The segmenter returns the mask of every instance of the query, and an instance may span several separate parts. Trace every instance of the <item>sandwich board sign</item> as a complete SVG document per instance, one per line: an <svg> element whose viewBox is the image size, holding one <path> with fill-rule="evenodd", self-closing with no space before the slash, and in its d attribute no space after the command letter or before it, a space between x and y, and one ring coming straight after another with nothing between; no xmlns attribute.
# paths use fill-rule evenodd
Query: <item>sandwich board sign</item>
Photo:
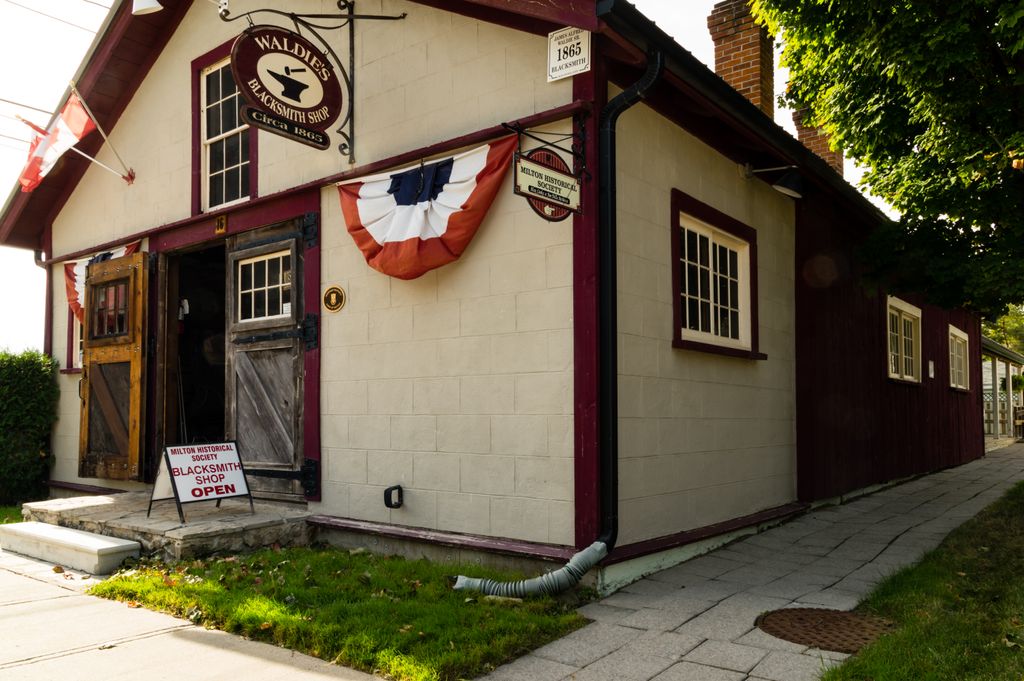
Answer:
<svg viewBox="0 0 1024 681"><path fill-rule="evenodd" d="M166 446L162 457L147 512L148 518L154 501L174 499L181 522L185 523L182 504L216 499L218 508L222 499L243 496L248 496L251 510L254 514L253 500L245 478L245 474L235 442L216 443Z"/></svg>

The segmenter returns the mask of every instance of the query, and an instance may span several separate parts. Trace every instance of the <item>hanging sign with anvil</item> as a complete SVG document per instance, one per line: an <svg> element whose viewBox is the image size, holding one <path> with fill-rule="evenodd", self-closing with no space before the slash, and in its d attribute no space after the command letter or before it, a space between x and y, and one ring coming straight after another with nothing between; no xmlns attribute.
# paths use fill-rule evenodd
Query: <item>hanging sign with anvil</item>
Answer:
<svg viewBox="0 0 1024 681"><path fill-rule="evenodd" d="M242 116L246 122L262 129L320 149L326 149L330 143L326 130L341 115L343 100L341 83L328 58L303 36L279 27L262 25L251 27L238 36L233 45L231 55L231 70L240 92L249 105L242 108Z"/></svg>

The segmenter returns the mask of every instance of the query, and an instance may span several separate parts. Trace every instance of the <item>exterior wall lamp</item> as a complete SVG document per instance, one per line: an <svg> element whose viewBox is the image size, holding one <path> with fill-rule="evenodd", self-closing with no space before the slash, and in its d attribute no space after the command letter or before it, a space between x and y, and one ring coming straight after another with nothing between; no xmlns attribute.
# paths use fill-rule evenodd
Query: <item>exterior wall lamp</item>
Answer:
<svg viewBox="0 0 1024 681"><path fill-rule="evenodd" d="M772 185L773 189L783 194L795 199L799 199L803 198L803 182L802 177L795 165L789 165L759 169L753 169L750 164L746 164L741 167L742 175L748 179L752 178L755 174L771 172L785 171Z"/></svg>

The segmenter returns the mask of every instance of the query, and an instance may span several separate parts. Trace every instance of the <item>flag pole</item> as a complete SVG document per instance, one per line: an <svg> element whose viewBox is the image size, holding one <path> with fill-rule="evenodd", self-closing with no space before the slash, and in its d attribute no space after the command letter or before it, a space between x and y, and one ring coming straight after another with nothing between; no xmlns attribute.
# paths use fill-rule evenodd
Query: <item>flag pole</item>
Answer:
<svg viewBox="0 0 1024 681"><path fill-rule="evenodd" d="M132 184L135 178L135 173L133 169L129 168L115 148L109 141L108 137L84 99L77 90L75 82L71 80L70 85L71 90L78 98L86 112L95 124L104 141L110 148L126 172L123 175L112 170L116 174L123 179L129 184ZM95 159L79 152L83 156L110 170L110 167L105 166Z"/></svg>
<svg viewBox="0 0 1024 681"><path fill-rule="evenodd" d="M74 147L70 147L70 150L73 151L86 159L124 180L128 183L131 184L134 179L134 171L129 170L129 174L125 175L119 172L93 157Z"/></svg>

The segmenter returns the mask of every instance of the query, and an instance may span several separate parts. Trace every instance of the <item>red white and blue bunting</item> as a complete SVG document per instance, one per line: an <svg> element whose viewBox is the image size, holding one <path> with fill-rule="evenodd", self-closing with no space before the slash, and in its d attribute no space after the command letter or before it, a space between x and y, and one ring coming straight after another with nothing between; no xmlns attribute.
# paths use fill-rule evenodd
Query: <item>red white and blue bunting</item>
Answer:
<svg viewBox="0 0 1024 681"><path fill-rule="evenodd" d="M402 279L412 279L459 258L479 228L503 181L517 143L517 136L509 136L455 156L338 185L342 209L347 228L370 266L387 275Z"/></svg>

